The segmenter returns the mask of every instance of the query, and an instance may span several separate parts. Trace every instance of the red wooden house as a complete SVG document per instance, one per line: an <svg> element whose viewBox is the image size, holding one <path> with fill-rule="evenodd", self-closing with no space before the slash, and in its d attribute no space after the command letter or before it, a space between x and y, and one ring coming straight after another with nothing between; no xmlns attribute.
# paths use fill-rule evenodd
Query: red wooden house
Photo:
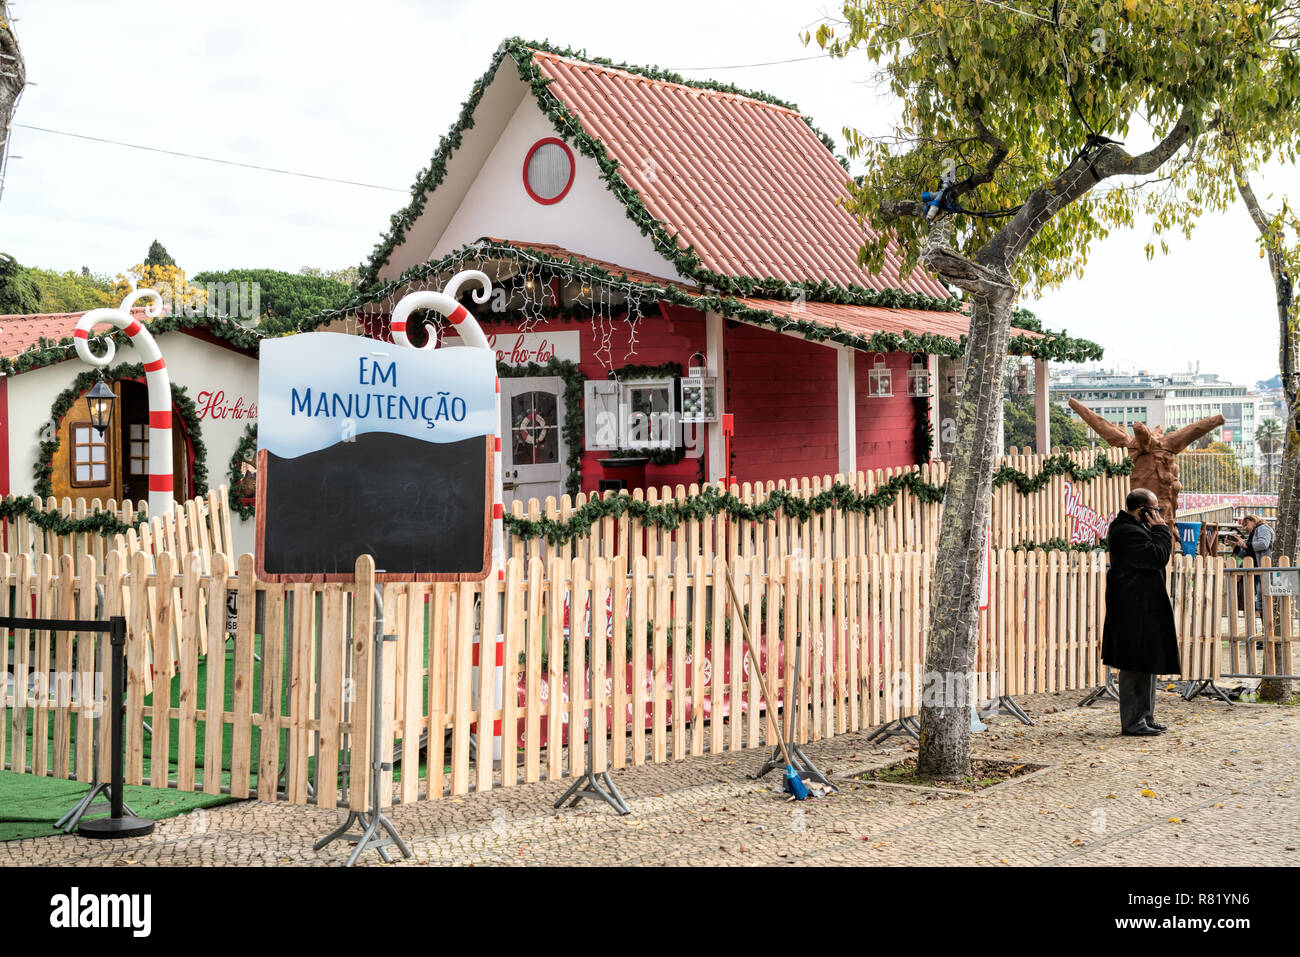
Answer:
<svg viewBox="0 0 1300 957"><path fill-rule="evenodd" d="M866 232L842 204L848 175L823 138L794 107L759 94L591 59L512 39L503 44L473 93L362 274L362 291L350 305L309 324L387 338L387 317L408 291L441 288L460 269L482 269L497 287L485 304L460 296L495 341L503 368L503 462L508 500L595 490L612 481L634 486L720 480L763 481L914 463L942 453L944 403L959 386L966 315L947 287L920 269L903 279L892 247L878 273L857 264ZM724 460L723 414L734 417L730 462ZM1031 333L1014 338L1013 351L1030 352L1043 340ZM1045 400L1045 361L1035 375Z"/></svg>

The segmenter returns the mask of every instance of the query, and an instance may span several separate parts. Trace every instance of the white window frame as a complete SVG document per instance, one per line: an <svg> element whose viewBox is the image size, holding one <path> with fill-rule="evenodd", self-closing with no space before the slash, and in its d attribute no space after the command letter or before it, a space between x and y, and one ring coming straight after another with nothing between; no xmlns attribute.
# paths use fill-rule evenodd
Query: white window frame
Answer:
<svg viewBox="0 0 1300 957"><path fill-rule="evenodd" d="M587 380L584 390L585 406L584 410L586 449L594 451L619 450L646 450L675 448L681 445L680 421L678 415L678 379L673 376L624 380ZM637 440L632 437L632 392L645 389L667 389L669 409L664 413L671 422L668 437L657 440ZM617 432L613 442L601 441L600 423L596 421L595 413L601 405L608 403L609 399L599 400L598 395L614 398L616 388L617 418Z"/></svg>

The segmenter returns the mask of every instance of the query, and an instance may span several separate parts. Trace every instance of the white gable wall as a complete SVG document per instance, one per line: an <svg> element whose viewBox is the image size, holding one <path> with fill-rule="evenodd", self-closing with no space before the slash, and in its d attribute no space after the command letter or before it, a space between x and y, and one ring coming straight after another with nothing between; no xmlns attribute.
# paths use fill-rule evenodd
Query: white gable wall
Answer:
<svg viewBox="0 0 1300 957"><path fill-rule="evenodd" d="M219 406L232 406L242 397L244 409L258 400L258 369L256 359L177 331L160 335L157 342L166 360L172 383L185 387L200 416L200 436L206 448L206 462L209 488L228 484L229 462L247 426L256 422L252 418L235 419L227 410L223 416ZM33 470L39 454L40 430L49 420L52 406L59 394L71 386L77 375L92 368L73 355L69 360L13 376L8 380L10 489L14 495L32 494L34 485ZM238 554L253 551L253 523L232 514L232 532ZM109 367L142 362L140 354L129 344L118 349ZM209 403L222 391L225 398Z"/></svg>
<svg viewBox="0 0 1300 957"><path fill-rule="evenodd" d="M525 192L522 167L530 149L538 140L559 135L531 95L524 97L448 225L431 250L429 258L437 258L485 236L521 241L554 244L574 252L661 277L681 280L674 265L656 251L651 241L627 217L626 208L607 188L595 161L572 148L576 171L572 187L560 202L546 206L535 201Z"/></svg>
<svg viewBox="0 0 1300 957"><path fill-rule="evenodd" d="M510 63L503 63L485 91L474 112L474 126L461 131L460 144L448 159L444 177L436 190L428 194L420 216L408 228L402 242L391 252L388 263L380 271L380 278L391 281L408 269L426 261L430 250L463 200L479 169L522 100L531 93Z"/></svg>

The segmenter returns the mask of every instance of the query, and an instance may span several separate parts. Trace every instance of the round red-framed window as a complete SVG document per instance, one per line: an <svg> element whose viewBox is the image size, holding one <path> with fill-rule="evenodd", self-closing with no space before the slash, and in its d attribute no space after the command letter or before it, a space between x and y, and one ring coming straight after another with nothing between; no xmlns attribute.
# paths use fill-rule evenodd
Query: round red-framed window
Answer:
<svg viewBox="0 0 1300 957"><path fill-rule="evenodd" d="M538 204L551 205L562 200L572 186L575 174L574 156L568 145L558 138L548 137L537 141L527 153L522 170L524 187L529 196Z"/></svg>

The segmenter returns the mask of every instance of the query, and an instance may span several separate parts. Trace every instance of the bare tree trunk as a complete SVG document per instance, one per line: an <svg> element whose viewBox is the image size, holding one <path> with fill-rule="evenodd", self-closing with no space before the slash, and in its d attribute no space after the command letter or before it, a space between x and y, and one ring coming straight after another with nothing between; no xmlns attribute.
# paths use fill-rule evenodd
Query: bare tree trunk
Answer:
<svg viewBox="0 0 1300 957"><path fill-rule="evenodd" d="M1280 375L1287 411L1284 435L1281 473L1278 490L1279 501L1275 530L1274 561L1284 555L1296 560L1297 535L1300 530L1300 332L1294 322L1294 294L1291 278L1285 267L1281 247L1282 240L1262 209L1244 172L1237 166L1234 171L1239 192L1264 241L1274 287L1279 327L1279 357ZM1293 693L1292 682L1287 679L1263 679L1258 690L1259 699L1266 701L1289 701ZM1292 674L1292 662L1284 660L1283 650L1279 646L1274 664L1280 674ZM1275 603L1274 634L1280 634L1280 603Z"/></svg>
<svg viewBox="0 0 1300 957"><path fill-rule="evenodd" d="M925 675L922 680L921 743L918 760L918 775L939 780L957 780L970 773L970 697L974 695L973 670L981 575L997 447L998 422L1003 400L1003 371L1008 350L1014 290L1009 283L1002 290L974 304L966 357L966 371L957 413L957 437L947 481L931 597Z"/></svg>

